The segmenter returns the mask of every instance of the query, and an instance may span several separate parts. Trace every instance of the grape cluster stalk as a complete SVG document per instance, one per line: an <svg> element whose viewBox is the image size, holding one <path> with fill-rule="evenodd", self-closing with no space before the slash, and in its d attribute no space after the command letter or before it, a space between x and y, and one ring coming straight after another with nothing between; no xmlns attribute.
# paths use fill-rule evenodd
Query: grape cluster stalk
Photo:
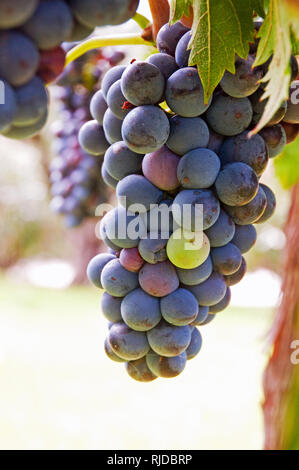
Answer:
<svg viewBox="0 0 299 470"><path fill-rule="evenodd" d="M78 133L83 124L91 119L89 104L94 93L100 89L102 76L110 69L124 59L124 53L107 49L102 49L98 51L93 51L68 65L57 81L53 91L59 103L58 116L52 127L53 138L52 149L54 156L50 164L49 173L52 197L51 206L53 211L64 216L64 224L70 228L76 227L89 217L94 217L96 208L101 203L106 202L109 198L109 194L99 173L101 168L103 155L96 156L86 152L81 148L78 139ZM66 49L72 46L66 45ZM108 108L106 104L104 111Z"/></svg>
<svg viewBox="0 0 299 470"><path fill-rule="evenodd" d="M188 66L190 30L180 22L163 26L157 36L158 52L142 62L133 60L126 66L115 66L103 78L102 91L95 94L91 102L92 120L81 126L79 140L83 150L95 155L101 154L108 141L112 144L106 150L102 170L105 182L116 191L118 206L104 216L101 222L101 237L109 249L108 253L98 255L90 261L87 271L88 278L97 287L104 290L101 307L109 323L109 330L105 345L106 355L115 362L123 362L131 378L146 383L160 377L175 377L183 371L187 362L198 354L202 345L201 327L213 321L231 302L231 287L241 281L246 272L245 254L255 245L257 235L255 224L265 223L274 213L276 202L274 192L260 181L270 158L274 157L298 134L299 108L290 100L281 104L280 109L260 133L249 136L262 115L266 102L261 100L264 85L262 81L269 64L253 68L258 39L250 48L247 60L236 58L236 74L226 72L209 102L205 104L203 88L196 68ZM292 56L292 81L298 76L298 64ZM184 207L189 207L189 218L184 218ZM169 209L160 217L153 217L163 209Z"/></svg>
<svg viewBox="0 0 299 470"><path fill-rule="evenodd" d="M39 132L45 125L48 115L48 95L45 85L51 82L61 74L65 64L65 53L61 45L65 41L73 42L82 40L91 34L96 26L102 26L112 24L120 24L130 19L135 15L139 0L67 0L1 0L0 7L0 134L12 139L23 139L31 137Z"/></svg>

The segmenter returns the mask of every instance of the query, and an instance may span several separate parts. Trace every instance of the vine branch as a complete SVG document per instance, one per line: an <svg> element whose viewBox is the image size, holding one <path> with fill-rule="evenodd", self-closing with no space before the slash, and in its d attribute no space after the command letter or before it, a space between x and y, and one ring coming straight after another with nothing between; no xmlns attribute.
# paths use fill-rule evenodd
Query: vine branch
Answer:
<svg viewBox="0 0 299 470"><path fill-rule="evenodd" d="M144 39L139 35L132 34L134 35L112 36L108 36L100 38L92 38L85 41L73 48L69 51L66 57L66 66L70 63L78 58L90 50L108 46L129 45L137 45L154 46L154 43L152 41L148 41Z"/></svg>
<svg viewBox="0 0 299 470"><path fill-rule="evenodd" d="M170 11L168 0L148 0L151 12L153 19L153 35L155 39L157 35L162 26L168 22L169 21Z"/></svg>

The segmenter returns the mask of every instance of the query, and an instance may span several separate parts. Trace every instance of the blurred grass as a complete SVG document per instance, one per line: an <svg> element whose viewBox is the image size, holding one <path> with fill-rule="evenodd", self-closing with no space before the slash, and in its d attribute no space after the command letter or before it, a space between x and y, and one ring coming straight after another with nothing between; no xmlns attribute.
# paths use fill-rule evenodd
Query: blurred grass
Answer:
<svg viewBox="0 0 299 470"><path fill-rule="evenodd" d="M262 398L261 377L265 361L265 336L273 315L270 310L231 308L212 323L202 328L204 343L200 356L190 362L181 377L169 380L157 380L150 384L140 384L128 378L122 364L112 363L104 354L102 344L107 331L106 323L99 311L100 294L93 288L75 287L65 291L56 291L17 284L0 276L0 382L1 392L0 413L0 449L260 449L263 444L263 422L259 404Z"/></svg>

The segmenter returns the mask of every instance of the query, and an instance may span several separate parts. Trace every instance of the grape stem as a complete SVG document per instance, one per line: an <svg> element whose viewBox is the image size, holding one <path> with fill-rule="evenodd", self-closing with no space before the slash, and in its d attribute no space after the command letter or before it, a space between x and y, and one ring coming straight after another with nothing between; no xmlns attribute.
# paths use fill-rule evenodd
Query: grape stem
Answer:
<svg viewBox="0 0 299 470"><path fill-rule="evenodd" d="M170 10L168 0L148 0L153 20L153 34L155 39L159 31L163 25L169 22Z"/></svg>
<svg viewBox="0 0 299 470"><path fill-rule="evenodd" d="M87 52L91 50L103 47L111 46L128 45L134 45L155 46L154 42L144 40L140 35L132 34L131 35L115 36L108 36L100 38L100 37L96 38L96 37L89 39L83 42L71 49L68 53L66 57L66 66Z"/></svg>
<svg viewBox="0 0 299 470"><path fill-rule="evenodd" d="M138 13L137 12L133 18L132 18L140 27L143 30L150 26L151 22L149 19L142 15Z"/></svg>

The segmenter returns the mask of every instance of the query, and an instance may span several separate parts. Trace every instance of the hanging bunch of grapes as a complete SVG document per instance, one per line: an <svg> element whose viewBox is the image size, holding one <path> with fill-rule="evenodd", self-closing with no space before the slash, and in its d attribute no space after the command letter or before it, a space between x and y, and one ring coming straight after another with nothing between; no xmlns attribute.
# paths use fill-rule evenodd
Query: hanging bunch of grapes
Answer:
<svg viewBox="0 0 299 470"><path fill-rule="evenodd" d="M205 85L193 64L192 33L183 23L165 24L157 35L158 52L143 62L133 60L126 66L116 66L104 75L101 95L96 94L90 104L94 120L85 123L80 130L79 139L82 149L93 154L100 153L107 140L113 144L106 150L102 171L106 183L116 190L118 205L101 220L101 235L110 252L98 255L90 261L87 273L91 282L105 291L102 298L102 310L109 323L109 330L104 349L111 360L124 363L130 376L139 381L151 381L159 377L175 377L183 371L187 362L199 353L202 343L201 327L213 321L230 303L232 286L241 281L246 272L245 254L254 246L257 236L255 225L266 222L273 214L276 204L274 193L261 179L270 159L279 154L287 143L298 135L299 109L291 100L282 100L275 113L262 128L258 128L268 109L264 96L267 78L273 65L271 58L257 67L259 38L262 21L254 21L255 36L251 38L250 53L245 58L236 57L233 73L227 70L216 89L207 99ZM287 66L293 82L297 76L299 67L293 55ZM107 106L102 122L102 109Z"/></svg>
<svg viewBox="0 0 299 470"><path fill-rule="evenodd" d="M85 56L70 64L59 78L54 89L54 93L58 100L58 107L57 119L52 127L53 136L52 149L54 157L50 165L50 175L51 191L53 198L51 204L53 211L63 215L66 226L71 227L78 226L85 218L94 217L96 208L101 202L106 202L110 195L100 175L103 156L110 143L105 141L99 152L91 154L81 148L78 141L78 133L83 124L89 121L92 117L89 109L91 100L95 92L102 95L100 88L103 75L110 69L124 59L124 53L106 49L91 52ZM102 109L97 108L97 118L102 122L103 116L108 106L103 102Z"/></svg>
<svg viewBox="0 0 299 470"><path fill-rule="evenodd" d="M33 136L43 128L47 120L48 114L48 96L45 85L54 80L62 72L65 62L65 53L61 46L63 42L68 41L72 42L82 40L91 34L96 26L103 26L111 24L120 24L130 19L135 15L140 0L92 0L87 1L67 0L1 0L0 5L0 79L1 83L0 94L0 134L13 139L24 139Z"/></svg>

